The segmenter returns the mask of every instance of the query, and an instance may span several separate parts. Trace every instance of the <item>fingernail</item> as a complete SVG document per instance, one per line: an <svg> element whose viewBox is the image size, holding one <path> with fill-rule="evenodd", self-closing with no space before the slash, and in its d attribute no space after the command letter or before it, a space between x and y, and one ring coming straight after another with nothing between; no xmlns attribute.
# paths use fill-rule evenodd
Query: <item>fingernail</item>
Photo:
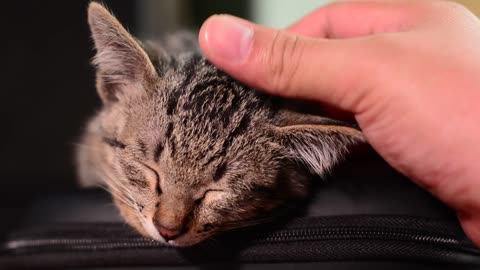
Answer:
<svg viewBox="0 0 480 270"><path fill-rule="evenodd" d="M241 22L240 20L228 15L215 15L207 21L205 33L205 39L208 51L215 57L221 58L230 62L241 63L247 58L253 43L253 29L246 24Z"/></svg>

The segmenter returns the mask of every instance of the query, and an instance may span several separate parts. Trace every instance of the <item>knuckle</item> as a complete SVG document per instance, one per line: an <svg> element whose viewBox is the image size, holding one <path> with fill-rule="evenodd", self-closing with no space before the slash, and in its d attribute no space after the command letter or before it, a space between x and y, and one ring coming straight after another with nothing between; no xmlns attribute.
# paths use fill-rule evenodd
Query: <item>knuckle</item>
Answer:
<svg viewBox="0 0 480 270"><path fill-rule="evenodd" d="M294 35L290 35L283 31L277 30L275 33L270 45L266 59L265 68L266 66L266 77L268 80L267 84L271 91L274 91L275 94L288 95L288 92L291 91L291 87L294 83L294 81L298 74L299 65L301 61L303 53L303 47L300 43L298 37Z"/></svg>

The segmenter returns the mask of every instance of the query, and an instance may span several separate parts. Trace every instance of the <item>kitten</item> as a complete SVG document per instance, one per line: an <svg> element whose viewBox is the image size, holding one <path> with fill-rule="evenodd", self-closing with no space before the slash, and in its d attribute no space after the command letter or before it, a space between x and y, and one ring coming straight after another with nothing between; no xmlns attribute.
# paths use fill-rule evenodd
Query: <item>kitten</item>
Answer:
<svg viewBox="0 0 480 270"><path fill-rule="evenodd" d="M305 197L312 174L323 176L355 145L366 142L360 131L331 119L299 112L290 108L291 104L282 99L257 92L235 81L213 66L194 49L179 49L178 42L172 42L178 51L173 54L168 42L162 48L135 40L107 10L93 1L88 8L88 19L97 52L93 62L97 70L97 91L103 103L102 108L89 122L77 152L77 160L80 179L85 185L100 181L111 191L115 203L126 221L143 235L171 245L180 247L193 245L217 233L239 227L255 224L261 216L293 199Z"/></svg>

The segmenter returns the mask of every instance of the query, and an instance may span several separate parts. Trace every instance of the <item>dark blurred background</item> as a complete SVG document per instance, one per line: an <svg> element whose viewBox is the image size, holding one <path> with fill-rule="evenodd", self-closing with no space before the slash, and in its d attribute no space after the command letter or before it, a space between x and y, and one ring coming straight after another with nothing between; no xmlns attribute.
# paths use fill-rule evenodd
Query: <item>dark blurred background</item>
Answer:
<svg viewBox="0 0 480 270"><path fill-rule="evenodd" d="M0 97L1 102L0 111L2 117L0 137L0 235L21 220L22 211L35 197L56 192L69 191L77 188L73 158L73 148L87 119L100 104L94 88L94 72L90 64L94 52L86 20L86 8L89 1L77 0L51 0L47 1L6 1L2 3L3 14L1 18L2 34L2 58L3 67ZM140 37L153 37L179 29L197 29L211 13L230 13L275 27L284 27L308 11L329 1L253 0L217 1L211 0L166 0L110 1L104 2L130 31ZM479 7L480 1L466 1L462 3Z"/></svg>

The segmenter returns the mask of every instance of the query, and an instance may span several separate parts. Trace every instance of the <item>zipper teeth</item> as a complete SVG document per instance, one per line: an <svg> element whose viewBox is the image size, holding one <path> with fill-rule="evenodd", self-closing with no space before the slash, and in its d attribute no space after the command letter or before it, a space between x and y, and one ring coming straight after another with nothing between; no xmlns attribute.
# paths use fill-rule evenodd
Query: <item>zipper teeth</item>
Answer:
<svg viewBox="0 0 480 270"><path fill-rule="evenodd" d="M439 235L423 231L415 231L404 229L393 229L385 230L385 228L311 228L287 230L276 232L266 236L258 238L255 242L271 244L283 242L304 241L341 240L352 240L359 239L378 240L409 241L436 244L444 244L462 247L462 242L454 237ZM157 241L139 237L132 237L128 238L106 239L86 239L66 238L50 239L46 238L42 239L22 239L10 241L3 247L9 250L14 250L29 249L41 247L45 248L52 247L59 247L71 250L117 249L130 248L150 248L169 247Z"/></svg>
<svg viewBox="0 0 480 270"><path fill-rule="evenodd" d="M452 237L436 235L428 232L424 232L395 229L388 230L371 228L360 229L356 228L313 228L305 230L296 230L276 233L268 236L258 241L263 242L281 242L319 240L364 239L393 240L402 240L437 243L455 245L462 244L458 239Z"/></svg>
<svg viewBox="0 0 480 270"><path fill-rule="evenodd" d="M15 240L7 243L6 248L12 250L30 248L47 247L62 246L69 247L73 249L79 249L83 250L88 249L109 249L130 248L167 247L159 242L142 238L131 238L110 240L108 239L71 239L65 238L63 239L51 239Z"/></svg>

